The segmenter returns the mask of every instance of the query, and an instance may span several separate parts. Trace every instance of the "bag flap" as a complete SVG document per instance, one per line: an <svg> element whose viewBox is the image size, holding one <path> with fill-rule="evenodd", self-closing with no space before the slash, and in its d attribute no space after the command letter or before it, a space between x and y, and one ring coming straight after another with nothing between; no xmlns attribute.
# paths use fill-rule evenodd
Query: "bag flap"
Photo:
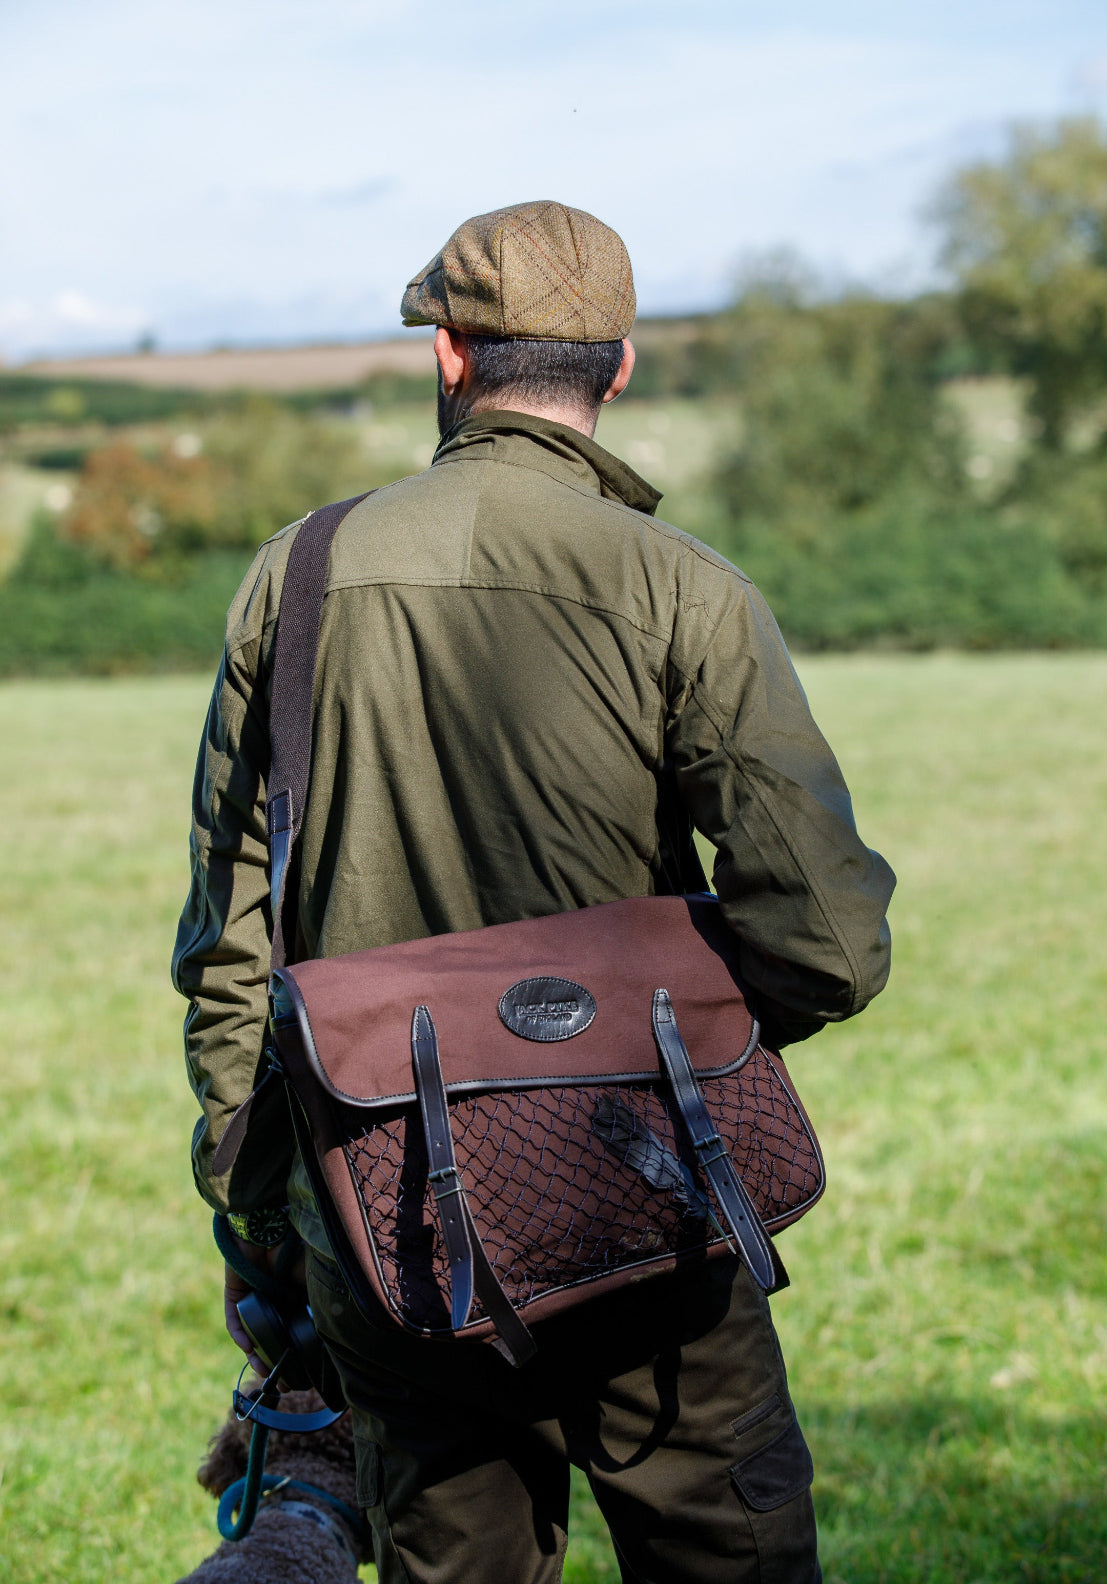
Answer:
<svg viewBox="0 0 1107 1584"><path fill-rule="evenodd" d="M737 979L738 940L725 924L713 897L634 898L535 919L428 938L284 967L273 976L277 1042L293 1008L307 1061L333 1098L364 1105L392 1105L414 1101L410 1030L415 1007L426 1004L436 1025L446 1089L451 1095L551 1085L650 1081L659 1071L651 1021L653 992L667 988L698 1076L718 1076L739 1066L754 1051L760 1034Z"/></svg>

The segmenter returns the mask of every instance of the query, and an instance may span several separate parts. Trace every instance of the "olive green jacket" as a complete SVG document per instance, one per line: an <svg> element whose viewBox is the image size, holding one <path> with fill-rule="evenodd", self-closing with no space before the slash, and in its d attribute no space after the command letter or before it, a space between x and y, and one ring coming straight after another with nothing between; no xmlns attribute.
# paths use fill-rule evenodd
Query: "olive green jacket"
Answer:
<svg viewBox="0 0 1107 1584"><path fill-rule="evenodd" d="M770 611L746 576L689 536L653 518L659 495L625 465L570 427L506 411L469 418L448 434L429 469L370 495L343 520L331 552L316 674L312 776L302 833L298 955L321 956L580 907L658 890L658 772L670 760L685 810L717 852L713 878L725 917L743 943L742 969L782 1040L857 1013L884 984L890 959L885 911L895 877L857 837L847 787L810 711ZM294 524L262 546L234 601L195 778L191 887L173 955L174 984L191 1002L184 1025L188 1070L203 1111L192 1153L199 1191L214 1207L244 1209L283 1198L292 1150L281 1113L272 1106L250 1129L271 1143L221 1179L212 1174L211 1153L231 1114L255 1083L265 1022L270 923L264 810L272 642Z"/></svg>

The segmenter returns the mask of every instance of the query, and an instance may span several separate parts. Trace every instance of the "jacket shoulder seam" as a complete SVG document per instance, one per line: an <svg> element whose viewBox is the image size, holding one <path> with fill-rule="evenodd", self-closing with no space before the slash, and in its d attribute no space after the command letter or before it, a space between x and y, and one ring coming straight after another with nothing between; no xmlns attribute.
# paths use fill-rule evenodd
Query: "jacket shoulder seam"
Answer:
<svg viewBox="0 0 1107 1584"><path fill-rule="evenodd" d="M547 598L566 602L597 613L609 615L626 623L647 636L662 642L668 642L669 634L666 630L651 626L628 613L599 601L540 584L520 581L493 581L476 578L444 577L423 578L383 575L341 579L327 585L326 595L349 588L372 587L407 587L473 589L510 593L514 592L534 594Z"/></svg>

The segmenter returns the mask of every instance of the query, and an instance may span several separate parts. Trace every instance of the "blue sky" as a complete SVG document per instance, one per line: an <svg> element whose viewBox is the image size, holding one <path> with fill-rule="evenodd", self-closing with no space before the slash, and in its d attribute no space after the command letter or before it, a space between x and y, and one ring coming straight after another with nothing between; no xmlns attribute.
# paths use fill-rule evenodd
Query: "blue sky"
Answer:
<svg viewBox="0 0 1107 1584"><path fill-rule="evenodd" d="M634 262L643 312L711 307L725 299L740 261L780 245L799 250L827 277L896 290L931 279L935 240L920 216L938 181L954 164L997 151L1010 121L1107 109L1107 6L1068 0L932 0L926 8L857 0L828 4L629 0L390 1L360 0L0 0L0 354L13 362L38 352L129 346L146 329L169 347L394 333L402 287L464 216L530 197L555 197L594 211L624 233Z"/></svg>

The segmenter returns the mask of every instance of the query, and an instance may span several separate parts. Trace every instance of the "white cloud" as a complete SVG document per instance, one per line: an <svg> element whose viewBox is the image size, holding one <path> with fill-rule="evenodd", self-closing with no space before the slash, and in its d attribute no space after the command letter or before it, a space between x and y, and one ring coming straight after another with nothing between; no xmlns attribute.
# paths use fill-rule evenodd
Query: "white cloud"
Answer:
<svg viewBox="0 0 1107 1584"><path fill-rule="evenodd" d="M102 320L102 312L81 292L74 290L61 291L55 298L52 307L54 313L61 322L85 327L98 325Z"/></svg>

